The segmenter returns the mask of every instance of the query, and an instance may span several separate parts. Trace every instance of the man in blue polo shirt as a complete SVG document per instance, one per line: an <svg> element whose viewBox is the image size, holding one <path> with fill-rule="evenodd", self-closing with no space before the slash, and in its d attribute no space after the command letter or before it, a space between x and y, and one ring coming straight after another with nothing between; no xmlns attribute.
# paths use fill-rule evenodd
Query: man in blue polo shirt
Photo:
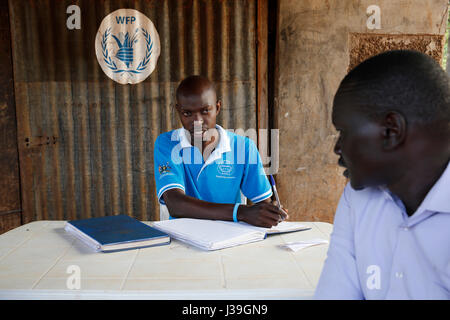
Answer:
<svg viewBox="0 0 450 320"><path fill-rule="evenodd" d="M287 218L287 214L271 202L272 190L264 171L258 151L252 140L227 131L215 123L222 104L217 98L213 84L206 78L199 76L190 76L181 82L176 93L177 102L176 106L183 128L161 134L156 140L154 150L155 178L158 200L167 206L171 217L184 217L206 219L243 221L257 226L270 227ZM242 195L251 200L253 205L242 204Z"/></svg>

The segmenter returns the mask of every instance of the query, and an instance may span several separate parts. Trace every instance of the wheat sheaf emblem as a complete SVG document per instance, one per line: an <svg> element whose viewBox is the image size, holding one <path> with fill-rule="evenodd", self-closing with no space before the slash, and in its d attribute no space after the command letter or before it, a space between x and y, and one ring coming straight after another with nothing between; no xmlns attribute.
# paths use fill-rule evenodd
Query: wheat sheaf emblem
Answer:
<svg viewBox="0 0 450 320"><path fill-rule="evenodd" d="M101 44L102 48L103 60L108 68L113 72L123 74L127 73L131 75L142 73L148 66L153 49L153 42L149 32L142 27L140 30L146 42L146 50L144 56L136 68L132 68L135 55L135 44L139 41L137 37L139 32L138 28L132 33L127 32L116 35L111 34L111 28L107 28L103 34ZM118 48L114 58L120 60L125 67L120 68L110 55L107 46L109 38L112 37Z"/></svg>

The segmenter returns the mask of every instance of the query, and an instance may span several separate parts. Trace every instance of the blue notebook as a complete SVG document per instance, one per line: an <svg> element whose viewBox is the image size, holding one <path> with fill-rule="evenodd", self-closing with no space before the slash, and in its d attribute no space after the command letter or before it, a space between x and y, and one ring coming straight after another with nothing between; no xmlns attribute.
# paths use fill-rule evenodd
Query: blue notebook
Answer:
<svg viewBox="0 0 450 320"><path fill-rule="evenodd" d="M169 244L171 239L168 234L143 223L127 215L110 216L69 221L65 225L65 230L79 239L96 251L101 251L108 252L121 250L141 248L145 247Z"/></svg>

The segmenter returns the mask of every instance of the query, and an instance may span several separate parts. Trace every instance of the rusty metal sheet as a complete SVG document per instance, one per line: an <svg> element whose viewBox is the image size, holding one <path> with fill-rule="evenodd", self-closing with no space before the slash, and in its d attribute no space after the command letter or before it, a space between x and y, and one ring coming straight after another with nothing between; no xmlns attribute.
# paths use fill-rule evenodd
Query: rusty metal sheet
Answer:
<svg viewBox="0 0 450 320"><path fill-rule="evenodd" d="M7 230L7 226L2 229L2 225L9 225L9 219L14 216L14 220L20 222L21 203L20 202L20 185L18 161L18 152L16 132L16 121L14 97L13 72L12 63L11 40L9 22L8 5L4 1L0 5L0 41L2 45L0 52L0 156L0 233Z"/></svg>
<svg viewBox="0 0 450 320"><path fill-rule="evenodd" d="M174 108L174 94L179 81L189 74L201 74L207 76L216 83L218 95L224 102L217 122L226 128L256 129L256 0L234 1L195 0L191 1L96 1L82 0L75 2L81 9L81 30L68 30L66 26L66 9L74 1L48 0L39 1L31 0L17 1L9 0L11 21L20 162L24 217L24 222L40 219L74 219L124 213L142 220L154 220L159 218L159 206L156 198L153 171L153 143L160 133L180 127ZM134 85L119 85L104 75L96 59L94 41L98 27L105 15L120 8L133 8L147 15L155 25L161 40L161 53L156 70L144 82Z"/></svg>

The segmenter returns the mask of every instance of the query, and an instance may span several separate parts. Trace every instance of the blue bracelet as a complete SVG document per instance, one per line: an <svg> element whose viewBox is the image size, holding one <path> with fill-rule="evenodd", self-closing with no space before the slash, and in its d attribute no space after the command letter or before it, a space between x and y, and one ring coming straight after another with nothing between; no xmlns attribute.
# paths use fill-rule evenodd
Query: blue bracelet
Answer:
<svg viewBox="0 0 450 320"><path fill-rule="evenodd" d="M236 203L233 210L233 220L234 222L238 222L237 218L237 214L238 208L240 204L241 203Z"/></svg>

